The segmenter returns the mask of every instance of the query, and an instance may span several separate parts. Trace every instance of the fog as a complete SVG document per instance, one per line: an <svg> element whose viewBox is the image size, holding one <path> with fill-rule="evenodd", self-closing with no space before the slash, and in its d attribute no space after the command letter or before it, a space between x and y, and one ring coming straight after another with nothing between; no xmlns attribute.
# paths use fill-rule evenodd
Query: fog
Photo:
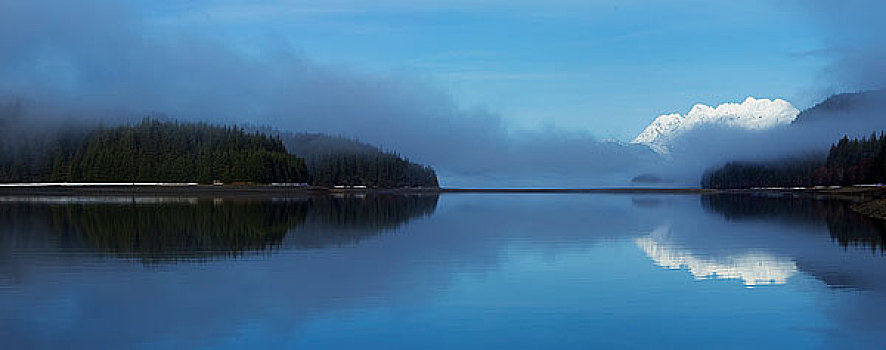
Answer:
<svg viewBox="0 0 886 350"><path fill-rule="evenodd" d="M717 167L731 161L751 161L774 162L787 160L816 158L823 161L831 145L844 136L852 138L868 137L875 132L886 131L886 118L883 113L886 108L886 91L875 91L846 97L838 97L837 101L848 101L833 107L816 107L802 112L794 123L780 126L765 130L746 130L713 125L706 125L692 129L674 140L666 165L659 168L662 176L687 184L697 183L699 176L707 170Z"/></svg>
<svg viewBox="0 0 886 350"><path fill-rule="evenodd" d="M661 173L685 183L695 182L703 171L731 161L777 161L794 158L823 157L830 146L844 136L865 137L874 132L886 131L886 79L886 24L881 17L886 11L886 2L852 0L839 2L827 1L799 1L787 3L806 15L809 25L820 33L822 49L807 54L825 59L828 63L818 76L819 84L811 89L815 99L823 101L831 95L841 93L868 92L863 94L842 99L826 106L802 112L794 124L761 131L746 131L713 126L697 128L679 138L673 146L668 166L661 167Z"/></svg>
<svg viewBox="0 0 886 350"><path fill-rule="evenodd" d="M257 52L239 50L210 39L186 33L154 33L133 9L120 2L93 0L74 3L61 0L41 0L25 2L4 1L0 6L0 31L17 34L0 37L0 92L6 101L20 101L24 108L18 115L18 120L55 118L65 120L116 122L135 119L145 115L163 115L174 119L269 125L282 130L319 132L354 137L436 167L445 186L570 186L624 183L634 175L636 165L656 157L646 150L598 143L590 134L553 129L529 132L512 132L501 116L483 110L463 107L445 91L419 75L365 73L351 67L328 65L314 61L285 42L268 39Z"/></svg>
<svg viewBox="0 0 886 350"><path fill-rule="evenodd" d="M822 49L811 54L825 57L832 62L822 74L822 85L832 91L854 91L886 88L886 24L883 20L883 13L886 13L886 2L871 0L857 0L837 1L816 0L799 2L799 6L810 14L809 19L810 25L820 31L823 41Z"/></svg>

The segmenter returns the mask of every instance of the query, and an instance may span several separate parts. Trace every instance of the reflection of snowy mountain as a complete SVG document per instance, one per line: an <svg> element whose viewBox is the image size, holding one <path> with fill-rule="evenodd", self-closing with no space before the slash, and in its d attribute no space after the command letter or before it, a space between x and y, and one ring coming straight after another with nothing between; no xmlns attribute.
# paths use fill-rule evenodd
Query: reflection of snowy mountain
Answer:
<svg viewBox="0 0 886 350"><path fill-rule="evenodd" d="M787 279L797 272L797 266L793 260L779 257L763 252L750 252L739 255L715 258L698 256L691 251L672 244L668 241L669 231L669 226L662 226L647 236L638 238L634 241L659 266L669 269L687 269L697 279L740 279L747 286L782 284L786 283Z"/></svg>

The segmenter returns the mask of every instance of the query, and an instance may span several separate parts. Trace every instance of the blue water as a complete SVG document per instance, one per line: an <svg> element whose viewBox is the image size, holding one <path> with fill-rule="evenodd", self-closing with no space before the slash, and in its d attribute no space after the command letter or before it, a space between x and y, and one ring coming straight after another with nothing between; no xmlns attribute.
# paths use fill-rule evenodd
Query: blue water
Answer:
<svg viewBox="0 0 886 350"><path fill-rule="evenodd" d="M791 197L666 195L500 195L450 194L438 196L357 196L256 199L216 198L182 198L0 197L0 336L5 348L194 348L298 347L307 348L611 348L886 348L886 257L883 253L884 224L853 213L844 202Z"/></svg>

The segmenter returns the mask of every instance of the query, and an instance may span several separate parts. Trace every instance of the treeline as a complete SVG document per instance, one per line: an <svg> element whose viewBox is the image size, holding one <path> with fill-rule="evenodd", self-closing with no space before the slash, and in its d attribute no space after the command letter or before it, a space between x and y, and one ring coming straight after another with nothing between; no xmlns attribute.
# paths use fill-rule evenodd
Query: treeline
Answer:
<svg viewBox="0 0 886 350"><path fill-rule="evenodd" d="M825 162L818 157L813 158L784 160L775 162L730 162L715 170L707 172L703 175L702 184L703 188L726 189L743 189L757 187L802 187L814 185L818 182L813 180L812 175L824 166Z"/></svg>
<svg viewBox="0 0 886 350"><path fill-rule="evenodd" d="M211 183L216 180L227 182L307 182L310 178L304 160L288 153L280 139L259 133L248 133L235 127L214 126L204 123L163 122L146 118L140 123L107 128L103 127L81 132L63 132L42 140L25 140L20 143L4 142L0 163L0 181L5 182L190 182Z"/></svg>
<svg viewBox="0 0 886 350"><path fill-rule="evenodd" d="M312 185L331 186L339 185L352 186L363 185L376 187L391 188L411 186L432 187L438 187L437 178L435 172L431 167L415 164L395 154L387 153L380 153L376 154L327 154L308 161L308 168L312 176Z"/></svg>
<svg viewBox="0 0 886 350"><path fill-rule="evenodd" d="M706 188L726 189L730 188L737 189L757 187L797 187L868 184L886 182L886 136L882 131L879 135L875 133L866 138L850 139L845 136L831 147L826 157L814 157L773 162L731 162L718 169L706 173L703 177L702 186Z"/></svg>

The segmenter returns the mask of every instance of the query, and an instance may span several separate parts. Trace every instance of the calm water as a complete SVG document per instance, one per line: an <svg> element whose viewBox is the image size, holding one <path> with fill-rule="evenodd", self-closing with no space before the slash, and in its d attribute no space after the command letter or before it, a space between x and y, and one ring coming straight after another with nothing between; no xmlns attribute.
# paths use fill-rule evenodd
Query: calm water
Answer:
<svg viewBox="0 0 886 350"><path fill-rule="evenodd" d="M736 196L542 195L454 195L432 196L305 197L267 200L147 198L0 198L0 337L6 349L35 348L303 347L314 348L551 348L625 347L812 348L886 348L886 261L883 224L853 214L842 202L785 197Z"/></svg>

